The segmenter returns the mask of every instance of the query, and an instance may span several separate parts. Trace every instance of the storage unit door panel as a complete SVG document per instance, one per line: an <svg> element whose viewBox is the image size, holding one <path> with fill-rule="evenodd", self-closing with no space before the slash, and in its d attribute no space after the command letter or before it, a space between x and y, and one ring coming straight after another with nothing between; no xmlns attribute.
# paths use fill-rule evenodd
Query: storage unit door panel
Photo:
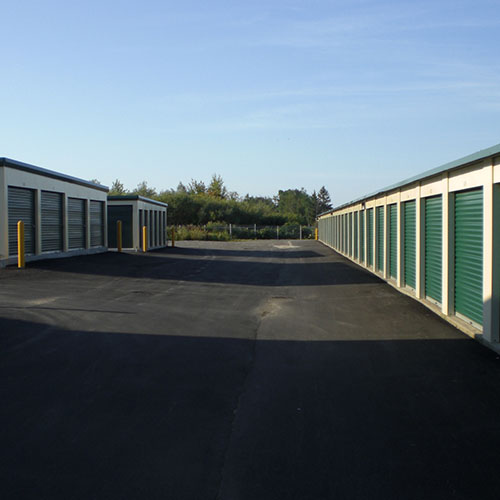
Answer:
<svg viewBox="0 0 500 500"><path fill-rule="evenodd" d="M35 253L35 192L29 189L13 187L8 187L8 227L9 249L9 256L15 256L18 252L17 224L20 219L24 222L24 234L25 254L31 254Z"/></svg>
<svg viewBox="0 0 500 500"><path fill-rule="evenodd" d="M404 278L405 284L413 288L416 288L416 201L410 201L405 203L404 204Z"/></svg>
<svg viewBox="0 0 500 500"><path fill-rule="evenodd" d="M368 209L367 232L367 240L366 244L367 252L367 260L369 266L373 266L373 209Z"/></svg>
<svg viewBox="0 0 500 500"><path fill-rule="evenodd" d="M363 261L365 260L365 237L364 233L365 223L365 211L361 211L360 214L360 260Z"/></svg>
<svg viewBox="0 0 500 500"><path fill-rule="evenodd" d="M437 196L425 199L425 295L441 303L442 299L442 196Z"/></svg>
<svg viewBox="0 0 500 500"><path fill-rule="evenodd" d="M63 197L61 193L41 191L41 222L42 226L41 236L42 252L53 251L61 251L63 248Z"/></svg>
<svg viewBox="0 0 500 500"><path fill-rule="evenodd" d="M69 249L78 249L85 248L86 244L86 219L85 200L74 198L68 198L68 245Z"/></svg>
<svg viewBox="0 0 500 500"><path fill-rule="evenodd" d="M358 257L358 216L359 212L355 212L354 215L354 258L357 259Z"/></svg>
<svg viewBox="0 0 500 500"><path fill-rule="evenodd" d="M389 212L389 273L391 277L397 279L397 247L398 243L397 239L398 233L398 223L397 204L392 204L388 206Z"/></svg>
<svg viewBox="0 0 500 500"><path fill-rule="evenodd" d="M92 247L100 246L104 246L104 203L99 201L90 201L90 223L91 241L90 243Z"/></svg>
<svg viewBox="0 0 500 500"><path fill-rule="evenodd" d="M112 248L117 248L117 222L122 220L122 244L123 248L132 248L133 244L132 237L132 206L128 205L108 205L108 246Z"/></svg>
<svg viewBox="0 0 500 500"><path fill-rule="evenodd" d="M348 252L349 256L352 256L352 213L349 213L348 218Z"/></svg>
<svg viewBox="0 0 500 500"><path fill-rule="evenodd" d="M377 242L377 269L383 272L384 268L384 207L377 207L377 230L376 234Z"/></svg>
<svg viewBox="0 0 500 500"><path fill-rule="evenodd" d="M463 315L477 323L482 325L483 311L482 289L483 285L483 194L481 189L455 193L455 311Z"/></svg>

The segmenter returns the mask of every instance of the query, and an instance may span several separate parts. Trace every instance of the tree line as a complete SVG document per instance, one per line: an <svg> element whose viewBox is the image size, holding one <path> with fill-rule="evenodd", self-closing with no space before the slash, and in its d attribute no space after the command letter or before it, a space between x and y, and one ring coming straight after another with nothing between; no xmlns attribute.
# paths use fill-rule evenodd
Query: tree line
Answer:
<svg viewBox="0 0 500 500"><path fill-rule="evenodd" d="M210 223L216 223L248 225L252 224L263 225L283 225L290 224L313 225L317 215L332 208L331 200L328 190L323 186L309 195L305 189L296 189L280 190L277 195L270 197L252 196L248 195L242 196L233 191L229 191L220 175L214 174L208 184L202 181L192 179L188 186L180 182L177 188L158 191L145 181L139 183L135 189L128 191L118 179L113 182L109 195L124 195L128 194L139 195L169 204L169 222L178 225L204 225Z"/></svg>

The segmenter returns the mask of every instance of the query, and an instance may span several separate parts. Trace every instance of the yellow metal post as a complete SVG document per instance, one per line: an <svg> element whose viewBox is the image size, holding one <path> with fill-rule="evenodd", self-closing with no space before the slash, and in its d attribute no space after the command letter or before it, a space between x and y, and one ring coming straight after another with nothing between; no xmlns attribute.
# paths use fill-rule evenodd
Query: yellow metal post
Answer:
<svg viewBox="0 0 500 500"><path fill-rule="evenodd" d="M117 222L117 248L118 252L122 252L122 222L123 221L119 220Z"/></svg>
<svg viewBox="0 0 500 500"><path fill-rule="evenodd" d="M173 225L172 228L172 247L175 247L175 229Z"/></svg>
<svg viewBox="0 0 500 500"><path fill-rule="evenodd" d="M18 268L25 268L25 250L24 227L24 223L21 219L17 224L18 246Z"/></svg>
<svg viewBox="0 0 500 500"><path fill-rule="evenodd" d="M318 228L315 228L315 239L317 242L318 238Z"/></svg>
<svg viewBox="0 0 500 500"><path fill-rule="evenodd" d="M143 226L142 231L143 248L143 252L147 252L148 245L147 244L147 226Z"/></svg>

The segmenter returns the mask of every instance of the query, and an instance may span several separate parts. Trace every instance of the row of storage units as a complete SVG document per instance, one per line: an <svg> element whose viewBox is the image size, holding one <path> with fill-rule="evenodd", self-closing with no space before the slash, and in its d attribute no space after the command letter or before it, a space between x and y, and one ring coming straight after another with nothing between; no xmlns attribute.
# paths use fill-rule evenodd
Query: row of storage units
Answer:
<svg viewBox="0 0 500 500"><path fill-rule="evenodd" d="M108 188L88 181L6 158L0 158L0 266L17 263L18 245L18 221L24 221L24 244L27 261L47 258L87 254L108 251L108 229L115 228L115 232L111 232L110 237L115 239L109 246L116 246L116 228L114 206L119 203L122 208L125 248L143 249L141 228L144 224L147 228L147 250L166 246L167 205L141 197L122 197L121 203L116 197L108 197ZM112 225L107 224L110 218Z"/></svg>
<svg viewBox="0 0 500 500"><path fill-rule="evenodd" d="M110 248L116 248L117 244L117 222L122 220L122 248L139 250L144 248L143 235L143 228L146 227L146 248L153 249L164 247L167 245L167 235L166 231L167 223L167 204L136 195L127 195L123 196L108 196L108 230L109 244Z"/></svg>
<svg viewBox="0 0 500 500"><path fill-rule="evenodd" d="M499 316L500 298L500 145L497 145L344 205L319 216L318 221L319 240L421 301L463 330L491 344L499 343L500 320Z"/></svg>

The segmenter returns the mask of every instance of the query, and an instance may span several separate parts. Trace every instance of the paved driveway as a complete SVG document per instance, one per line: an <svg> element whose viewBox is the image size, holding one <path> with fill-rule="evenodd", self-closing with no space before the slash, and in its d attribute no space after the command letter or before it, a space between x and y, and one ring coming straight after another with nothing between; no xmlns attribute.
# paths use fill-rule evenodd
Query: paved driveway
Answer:
<svg viewBox="0 0 500 500"><path fill-rule="evenodd" d="M137 255L110 253L96 256L41 262L21 271L11 267L0 271L0 499L194 499L247 500L396 499L500 499L500 362L497 355L476 343L424 308L317 242L265 242L211 243L180 242L177 248Z"/></svg>

